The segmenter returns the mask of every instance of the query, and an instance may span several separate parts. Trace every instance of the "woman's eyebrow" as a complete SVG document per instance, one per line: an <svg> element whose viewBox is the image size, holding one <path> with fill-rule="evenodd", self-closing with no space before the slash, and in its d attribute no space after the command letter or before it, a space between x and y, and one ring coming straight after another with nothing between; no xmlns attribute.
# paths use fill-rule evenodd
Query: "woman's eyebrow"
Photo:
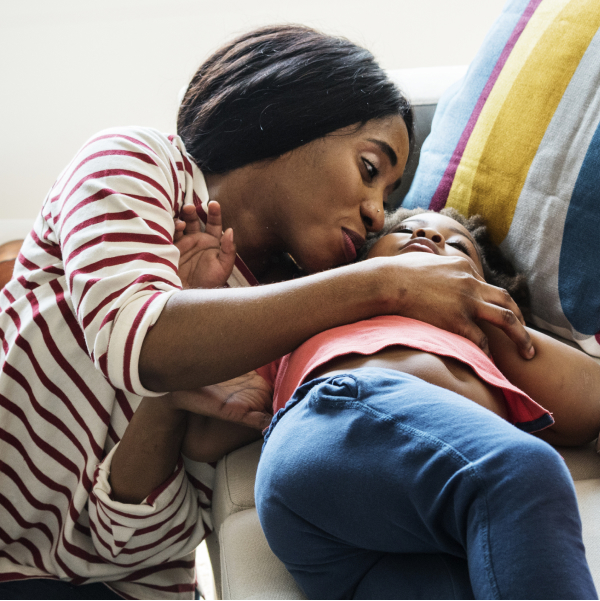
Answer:
<svg viewBox="0 0 600 601"><path fill-rule="evenodd" d="M397 156L395 152L387 142L381 140L373 139L369 139L367 140L377 145L386 155L389 159L392 166L396 166L398 160Z"/></svg>

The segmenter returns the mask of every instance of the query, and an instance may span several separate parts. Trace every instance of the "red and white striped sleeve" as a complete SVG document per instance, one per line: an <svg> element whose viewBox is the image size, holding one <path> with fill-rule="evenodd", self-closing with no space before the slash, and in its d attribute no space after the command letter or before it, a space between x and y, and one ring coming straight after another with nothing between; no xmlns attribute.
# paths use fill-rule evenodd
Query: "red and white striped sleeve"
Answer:
<svg viewBox="0 0 600 601"><path fill-rule="evenodd" d="M144 337L157 319L170 296L182 287L177 272L179 253L173 244L174 216L180 209L182 196L173 149L154 130L107 130L94 137L83 147L55 185L56 193L45 202L44 216L50 227L47 234L57 236L62 252L66 279L76 317L83 330L88 351L96 366L115 388L146 396L156 395L141 385L138 372L138 359Z"/></svg>
<svg viewBox="0 0 600 601"><path fill-rule="evenodd" d="M93 489L88 504L91 535L97 553L108 562L125 567L142 568L183 557L194 550L210 530L204 519L198 492L188 478L181 457L170 478L160 485L141 504L123 504L111 499L111 488L109 482L110 467L116 446L96 469Z"/></svg>

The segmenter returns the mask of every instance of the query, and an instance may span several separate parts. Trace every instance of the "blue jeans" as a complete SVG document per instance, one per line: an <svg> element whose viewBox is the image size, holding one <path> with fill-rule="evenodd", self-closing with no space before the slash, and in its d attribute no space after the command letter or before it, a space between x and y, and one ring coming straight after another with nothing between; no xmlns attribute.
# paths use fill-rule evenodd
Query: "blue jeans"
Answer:
<svg viewBox="0 0 600 601"><path fill-rule="evenodd" d="M520 430L470 400L409 375L391 370L364 368L338 376L316 379L301 386L285 408L277 414L267 433L257 474L255 496L261 524L270 546L309 598L334 599L468 599L585 599L598 598L586 560L574 485L563 460L550 445Z"/></svg>

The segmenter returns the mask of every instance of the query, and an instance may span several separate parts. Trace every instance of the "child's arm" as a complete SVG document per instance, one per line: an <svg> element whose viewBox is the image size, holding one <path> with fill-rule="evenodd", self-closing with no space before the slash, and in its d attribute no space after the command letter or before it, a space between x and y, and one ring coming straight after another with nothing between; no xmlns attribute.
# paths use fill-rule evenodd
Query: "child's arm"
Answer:
<svg viewBox="0 0 600 601"><path fill-rule="evenodd" d="M536 351L535 358L528 360L522 359L512 341L499 329L486 323L479 324L488 337L490 349L496 365L508 380L553 414L555 424L539 433L540 437L552 444L574 446L589 442L597 437L600 430L600 364L580 350L569 346L540 332L527 328Z"/></svg>

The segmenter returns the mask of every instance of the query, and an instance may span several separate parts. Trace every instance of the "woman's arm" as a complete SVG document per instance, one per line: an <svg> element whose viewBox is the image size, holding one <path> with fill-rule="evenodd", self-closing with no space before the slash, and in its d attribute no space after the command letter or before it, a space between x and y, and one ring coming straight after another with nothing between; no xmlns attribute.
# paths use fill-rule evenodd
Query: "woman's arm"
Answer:
<svg viewBox="0 0 600 601"><path fill-rule="evenodd" d="M271 422L272 386L254 371L226 382L194 391L174 392L161 397L145 397L135 412L113 456L110 471L110 481L113 499L123 503L139 503L171 476L182 452L192 460L208 462L216 461L232 450L259 439L262 431Z"/></svg>
<svg viewBox="0 0 600 601"><path fill-rule="evenodd" d="M216 462L227 454L239 448L262 438L261 431L239 424L196 414L188 414L186 432L181 451L183 455L195 461L202 462Z"/></svg>
<svg viewBox="0 0 600 601"><path fill-rule="evenodd" d="M175 407L168 396L144 398L135 412L118 446L112 459L110 474L110 483L112 490L112 498L120 503L135 504L141 503L148 495L171 476L179 459L186 428L186 412Z"/></svg>
<svg viewBox="0 0 600 601"><path fill-rule="evenodd" d="M412 253L401 257L377 258L288 282L250 288L179 291L170 298L157 321L144 339L139 362L140 379L147 389L158 391L193 389L229 379L252 370L290 352L311 336L330 328L383 314L398 314L425 321L468 338L487 351L487 339L475 321L488 321L504 329L525 356L532 350L529 336L520 322L521 313L505 291L485 283L466 259L454 257L431 257L425 253Z"/></svg>
<svg viewBox="0 0 600 601"><path fill-rule="evenodd" d="M506 293L484 283L465 260L434 257L405 257L376 259L289 282L248 289L179 290L179 253L172 243L174 210L178 205L180 192L171 173L177 170L177 153L167 139L148 130L123 129L95 136L76 157L63 177L48 217L55 239L59 241L66 283L82 334L77 340L114 388L149 397L149 391L192 389L236 377L291 351L310 336L332 327L381 314L396 313L424 320L464 336L487 349L484 335L474 321L481 318L501 326L525 353L529 346L528 337L515 316L519 311Z"/></svg>
<svg viewBox="0 0 600 601"><path fill-rule="evenodd" d="M515 346L502 331L487 324L482 324L482 328L487 334L492 354L497 366L511 382L552 413L556 424L539 433L540 437L552 444L574 446L589 442L598 436L600 429L600 364L580 350L569 346L540 332L528 329L536 351L535 357L528 361L520 357Z"/></svg>
<svg viewBox="0 0 600 601"><path fill-rule="evenodd" d="M110 478L113 499L121 503L138 504L172 475L181 453L195 461L204 462L214 462L222 458L225 454L261 438L261 431L242 424L187 412L175 408L169 398L160 397L156 398L144 398L126 431L112 459Z"/></svg>

